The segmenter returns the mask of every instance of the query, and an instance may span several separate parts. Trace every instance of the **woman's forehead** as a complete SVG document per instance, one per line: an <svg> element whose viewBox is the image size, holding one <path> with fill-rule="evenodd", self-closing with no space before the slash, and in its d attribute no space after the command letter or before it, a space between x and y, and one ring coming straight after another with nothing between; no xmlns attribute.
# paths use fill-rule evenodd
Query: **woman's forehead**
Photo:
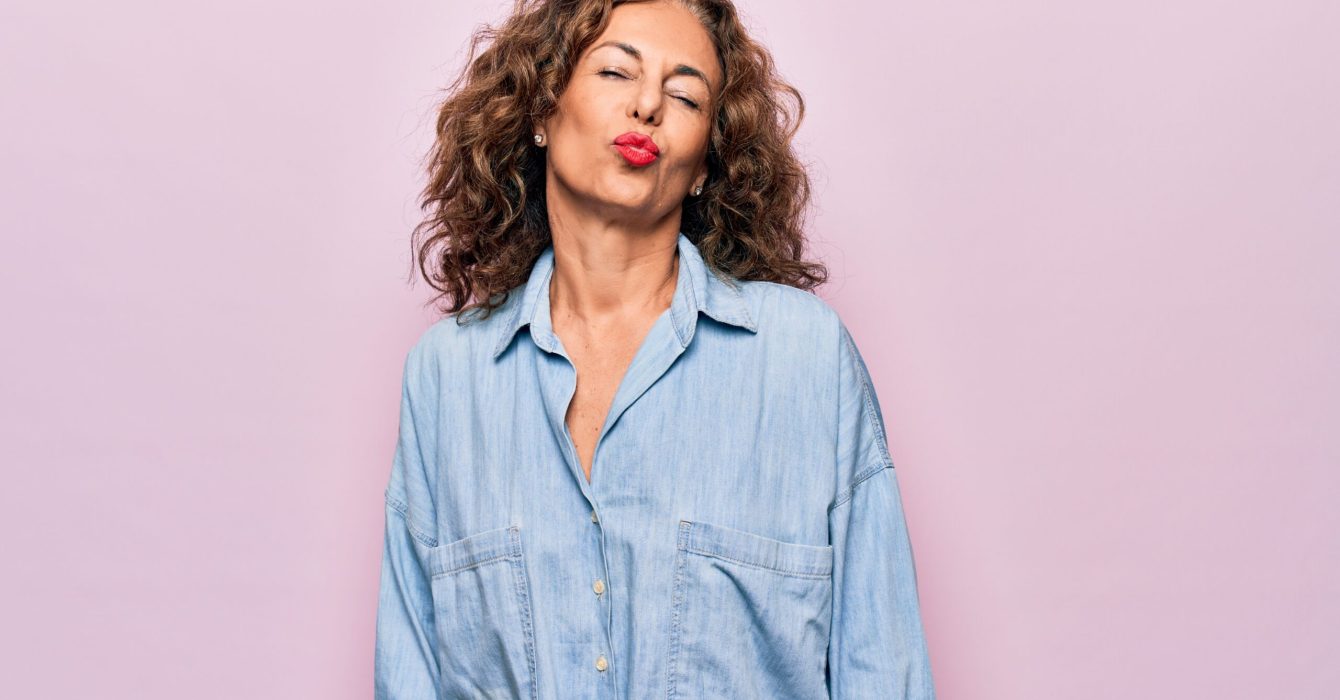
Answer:
<svg viewBox="0 0 1340 700"><path fill-rule="evenodd" d="M687 10L672 3L634 3L620 5L613 10L606 28L593 42L590 51L614 41L634 48L646 55L660 55L677 62L701 61L707 58L715 58L716 48L711 36L698 18Z"/></svg>

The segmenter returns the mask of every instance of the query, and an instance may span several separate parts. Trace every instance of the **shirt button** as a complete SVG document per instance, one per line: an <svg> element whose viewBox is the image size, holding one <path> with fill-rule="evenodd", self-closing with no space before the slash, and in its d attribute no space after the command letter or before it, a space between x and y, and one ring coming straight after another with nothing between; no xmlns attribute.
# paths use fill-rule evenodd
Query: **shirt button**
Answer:
<svg viewBox="0 0 1340 700"><path fill-rule="evenodd" d="M596 511L593 510L591 513L591 520L593 523L597 522L597 516Z"/></svg>
<svg viewBox="0 0 1340 700"><path fill-rule="evenodd" d="M597 670L603 672L608 668L608 663L604 654L597 657L595 662L595 666Z"/></svg>
<svg viewBox="0 0 1340 700"><path fill-rule="evenodd" d="M593 587L594 592L598 595L601 595L605 589L605 585L602 579L597 578L594 582Z"/></svg>

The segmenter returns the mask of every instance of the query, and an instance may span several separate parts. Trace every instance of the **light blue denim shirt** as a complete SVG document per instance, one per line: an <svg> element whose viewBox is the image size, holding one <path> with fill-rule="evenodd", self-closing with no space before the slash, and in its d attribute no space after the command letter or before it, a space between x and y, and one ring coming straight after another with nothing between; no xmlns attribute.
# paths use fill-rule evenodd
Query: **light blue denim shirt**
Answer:
<svg viewBox="0 0 1340 700"><path fill-rule="evenodd" d="M425 331L406 357L397 442L388 485L374 663L376 698L402 700L440 698L764 699L791 698L932 699L934 688L920 612L912 548L879 404L864 361L836 312L814 294L781 284L717 277L684 233L678 237L679 269L672 303L647 333L618 388L595 448L589 482L583 472L564 420L577 381L574 367L551 325L548 284L553 267L552 245L535 261L527 282L487 319L444 317Z"/></svg>

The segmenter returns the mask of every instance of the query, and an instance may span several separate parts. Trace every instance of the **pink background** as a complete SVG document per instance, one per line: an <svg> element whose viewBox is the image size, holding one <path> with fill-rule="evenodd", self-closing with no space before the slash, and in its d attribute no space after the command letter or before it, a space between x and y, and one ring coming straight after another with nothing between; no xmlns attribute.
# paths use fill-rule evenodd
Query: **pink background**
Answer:
<svg viewBox="0 0 1340 700"><path fill-rule="evenodd" d="M1037 2L843 3L821 13L813 2L751 0L740 7L810 105L800 144L815 173L814 254L830 263L834 282L821 294L843 314L871 365L904 490L937 686L943 699L1335 698L1340 681L1340 144L1340 13L1335 2ZM409 285L409 237L437 93L461 62L470 29L504 11L506 2L43 3L27 0L0 9L0 152L3 312L3 620L4 696L57 698L369 698L384 486L393 453L402 360L432 316L426 284Z"/></svg>

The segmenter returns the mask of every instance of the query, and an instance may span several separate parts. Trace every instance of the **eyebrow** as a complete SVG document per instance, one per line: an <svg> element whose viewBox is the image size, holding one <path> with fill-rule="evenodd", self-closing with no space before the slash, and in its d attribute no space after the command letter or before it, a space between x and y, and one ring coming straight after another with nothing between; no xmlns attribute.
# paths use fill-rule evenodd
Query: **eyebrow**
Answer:
<svg viewBox="0 0 1340 700"><path fill-rule="evenodd" d="M676 65L672 70L672 74L695 77L702 81L708 89L710 94L712 88L710 82L703 72L696 68L681 63ZM618 48L638 61L642 61L642 54L636 47L624 42L612 40L608 40L592 47L591 51L607 46L612 46Z"/></svg>

